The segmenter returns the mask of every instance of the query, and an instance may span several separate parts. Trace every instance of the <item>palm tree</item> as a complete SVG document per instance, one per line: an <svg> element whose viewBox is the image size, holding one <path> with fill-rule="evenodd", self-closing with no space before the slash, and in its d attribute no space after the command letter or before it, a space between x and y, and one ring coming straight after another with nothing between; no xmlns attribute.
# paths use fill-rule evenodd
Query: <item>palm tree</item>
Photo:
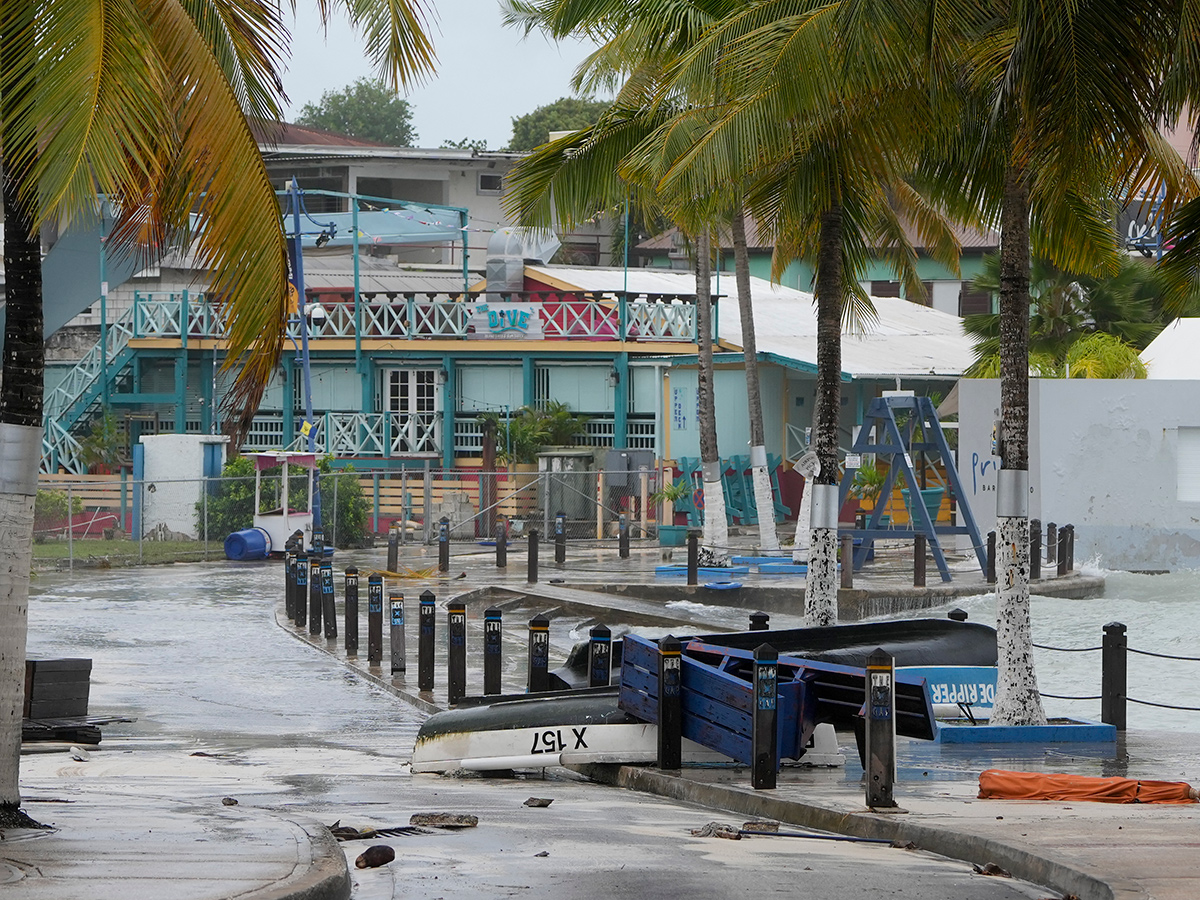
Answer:
<svg viewBox="0 0 1200 900"><path fill-rule="evenodd" d="M121 212L111 240L130 253L195 237L199 260L211 270L213 294L224 296L231 317L230 364L243 363L238 381L241 401L255 405L281 351L286 308L285 244L276 200L246 117L279 122L284 28L277 3L264 0L104 4L83 15L75 4L15 0L0 7L0 140L3 144L7 312L0 403L0 534L11 560L0 576L0 826L22 823L18 780L23 673L34 500L39 462L43 373L39 225L52 221L64 227L97 214L99 193L109 196ZM369 52L395 87L432 70L432 48L424 32L424 0L346 0L342 5L367 37ZM194 211L204 224L193 234L188 226ZM326 17L335 4L322 1L319 8Z"/></svg>

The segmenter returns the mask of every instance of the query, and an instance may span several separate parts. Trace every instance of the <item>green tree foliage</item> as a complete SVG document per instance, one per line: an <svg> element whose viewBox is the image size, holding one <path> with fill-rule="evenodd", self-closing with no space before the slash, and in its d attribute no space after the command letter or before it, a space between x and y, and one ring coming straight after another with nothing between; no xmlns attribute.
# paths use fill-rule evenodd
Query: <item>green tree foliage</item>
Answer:
<svg viewBox="0 0 1200 900"><path fill-rule="evenodd" d="M212 486L207 502L208 534L220 539L232 533L252 526L254 513L254 465L249 458L242 456L227 463L223 468L220 481ZM201 500L196 504L198 531L203 535L204 523L204 504Z"/></svg>
<svg viewBox="0 0 1200 900"><path fill-rule="evenodd" d="M34 516L35 530L39 530L64 523L68 516L68 494L65 490L49 489L37 491L35 501ZM83 503L82 498L76 496L72 498L71 509L73 515L77 515L83 512Z"/></svg>
<svg viewBox="0 0 1200 900"><path fill-rule="evenodd" d="M588 417L573 414L565 403L552 400L542 408L527 406L521 408L511 415L502 415L492 412L480 413L480 421L492 421L495 425L497 459L505 465L536 463L537 454L548 446L568 446L574 443L576 437L583 434Z"/></svg>
<svg viewBox="0 0 1200 900"><path fill-rule="evenodd" d="M551 131L572 131L587 127L595 123L611 104L607 102L565 97L538 108L532 112L512 119L512 137L506 149L512 151L529 151L547 142Z"/></svg>
<svg viewBox="0 0 1200 900"><path fill-rule="evenodd" d="M296 120L297 125L317 128L396 147L411 147L418 138L412 122L412 108L410 104L373 79L361 78L339 91L325 91L318 104L305 104Z"/></svg>
<svg viewBox="0 0 1200 900"><path fill-rule="evenodd" d="M370 507L352 464L335 471L330 456L320 460L320 484L323 525L327 538L332 539L337 547L356 547L365 545Z"/></svg>
<svg viewBox="0 0 1200 900"><path fill-rule="evenodd" d="M465 137L458 140L447 140L443 141L440 147L450 149L467 149L479 151L487 151L487 141L484 139L472 139Z"/></svg>

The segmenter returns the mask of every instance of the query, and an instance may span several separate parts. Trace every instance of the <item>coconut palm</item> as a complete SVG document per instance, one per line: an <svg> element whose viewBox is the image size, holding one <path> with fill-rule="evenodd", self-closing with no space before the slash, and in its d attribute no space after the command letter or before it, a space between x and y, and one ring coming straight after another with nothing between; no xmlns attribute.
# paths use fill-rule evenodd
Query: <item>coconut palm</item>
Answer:
<svg viewBox="0 0 1200 900"><path fill-rule="evenodd" d="M63 229L98 214L98 194L108 195L120 212L111 239L115 250L133 253L193 238L199 261L210 269L212 293L224 297L231 323L230 365L242 362L238 397L253 406L281 351L286 309L286 253L277 203L246 117L279 121L285 31L275 0L219 0L82 6L73 0L16 0L0 5L0 132L4 153L6 300L5 348L0 399L0 445L6 447L0 467L0 535L11 558L0 579L0 826L21 821L18 771L33 502L40 456L43 370L39 226L50 221ZM424 0L320 0L323 17L341 5L367 38L368 51L394 86L417 79L432 68L432 48L424 32ZM203 224L193 232L189 226L192 212Z"/></svg>

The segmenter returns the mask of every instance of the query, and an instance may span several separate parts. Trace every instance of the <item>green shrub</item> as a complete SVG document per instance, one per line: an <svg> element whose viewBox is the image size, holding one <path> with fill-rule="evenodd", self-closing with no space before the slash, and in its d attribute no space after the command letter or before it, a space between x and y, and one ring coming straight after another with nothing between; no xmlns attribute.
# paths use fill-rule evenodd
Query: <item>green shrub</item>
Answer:
<svg viewBox="0 0 1200 900"><path fill-rule="evenodd" d="M34 526L36 530L60 524L68 518L68 495L66 491L55 489L38 490L35 498L34 519ZM72 498L71 509L73 515L77 515L83 512L83 503L80 497L76 496Z"/></svg>

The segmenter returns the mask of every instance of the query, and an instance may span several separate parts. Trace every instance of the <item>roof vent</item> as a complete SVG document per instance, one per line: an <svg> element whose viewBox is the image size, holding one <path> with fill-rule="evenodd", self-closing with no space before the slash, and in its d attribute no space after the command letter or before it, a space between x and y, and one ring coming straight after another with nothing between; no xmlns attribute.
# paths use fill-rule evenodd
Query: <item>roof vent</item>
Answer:
<svg viewBox="0 0 1200 900"><path fill-rule="evenodd" d="M555 234L548 230L510 227L499 229L493 233L488 242L486 275L489 292L515 292L524 290L524 265L529 264L545 264L562 245Z"/></svg>

